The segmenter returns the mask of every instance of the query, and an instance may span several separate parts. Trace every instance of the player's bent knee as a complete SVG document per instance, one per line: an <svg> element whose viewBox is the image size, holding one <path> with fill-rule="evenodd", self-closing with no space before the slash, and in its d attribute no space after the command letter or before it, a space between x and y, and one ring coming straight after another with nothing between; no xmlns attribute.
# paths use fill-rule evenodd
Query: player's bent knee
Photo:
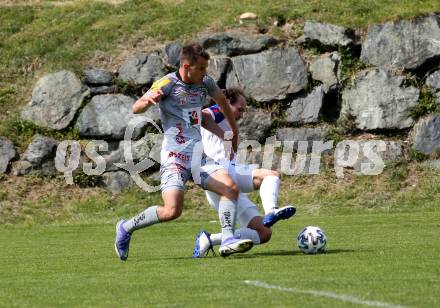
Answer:
<svg viewBox="0 0 440 308"><path fill-rule="evenodd" d="M230 200L234 200L234 201L238 199L239 191L239 189L235 182L231 180L232 181L226 181L224 187L223 187L221 192L222 196L223 196Z"/></svg>

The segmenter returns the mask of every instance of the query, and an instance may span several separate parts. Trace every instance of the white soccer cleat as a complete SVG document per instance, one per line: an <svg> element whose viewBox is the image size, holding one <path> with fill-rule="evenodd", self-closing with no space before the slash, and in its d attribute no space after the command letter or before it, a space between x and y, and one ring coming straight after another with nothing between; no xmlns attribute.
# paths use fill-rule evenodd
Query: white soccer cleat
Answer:
<svg viewBox="0 0 440 308"><path fill-rule="evenodd" d="M223 241L219 249L219 252L222 257L224 257L237 253L243 253L249 250L253 247L253 241L249 239L242 239L234 237L230 237Z"/></svg>
<svg viewBox="0 0 440 308"><path fill-rule="evenodd" d="M206 232L207 231L201 230L196 237L196 241L193 253L193 258L201 258L206 257L209 251L212 250L213 252L213 246L210 237L210 233Z"/></svg>

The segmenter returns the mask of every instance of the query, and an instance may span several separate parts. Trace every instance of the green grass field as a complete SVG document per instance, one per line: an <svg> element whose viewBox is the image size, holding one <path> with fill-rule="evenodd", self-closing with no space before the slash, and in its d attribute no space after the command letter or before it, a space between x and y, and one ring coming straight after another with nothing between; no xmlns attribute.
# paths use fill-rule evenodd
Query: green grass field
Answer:
<svg viewBox="0 0 440 308"><path fill-rule="evenodd" d="M215 214L208 209L202 191L192 185L188 188L184 214L180 220L139 231L133 238L129 261L120 263L113 248L115 222L121 217L130 217L148 205L160 202L160 194L148 194L135 188L114 196L98 188L68 187L62 178L0 176L0 307L51 307L55 306L98 307L183 307L342 307L365 306L388 307L440 307L440 173L403 160L389 166L381 176L336 178L333 173L307 177L285 177L280 197L281 203L294 202L298 207L296 218L275 225L273 239L267 244L253 248L250 252L224 259L219 257L195 260L191 258L195 235L202 227L212 232L219 229ZM203 33L221 32L233 28L251 29L264 28L272 35L293 39L301 34L304 21L310 19L363 29L371 24L440 11L439 0L309 0L235 1L157 0L111 1L15 1L0 1L0 134L7 137L24 150L37 129L18 120L19 111L29 100L33 86L38 78L49 72L69 68L79 74L86 65L115 70L122 57L173 40L187 41L198 38ZM323 228L329 237L327 254L314 256L301 254L296 246L296 235L305 225L317 225ZM258 21L240 25L236 18L246 10L259 14ZM288 32L272 25L274 20L288 21ZM251 196L258 204L258 193Z"/></svg>
<svg viewBox="0 0 440 308"><path fill-rule="evenodd" d="M159 225L134 233L128 262L120 262L113 249L114 224L41 226L1 228L0 238L3 248L0 253L0 307L21 306L66 306L179 307L183 306L218 307L351 307L360 305L386 307L404 306L413 307L438 307L440 303L440 243L438 239L440 215L438 211L311 216L302 214L300 207L295 218L275 225L273 239L267 244L255 247L246 254L232 256L224 259L218 256L192 260L193 237L201 227L213 231L219 228L215 222L186 220ZM310 224L318 225L325 230L329 239L327 255L302 255L296 246L296 235L302 227Z"/></svg>

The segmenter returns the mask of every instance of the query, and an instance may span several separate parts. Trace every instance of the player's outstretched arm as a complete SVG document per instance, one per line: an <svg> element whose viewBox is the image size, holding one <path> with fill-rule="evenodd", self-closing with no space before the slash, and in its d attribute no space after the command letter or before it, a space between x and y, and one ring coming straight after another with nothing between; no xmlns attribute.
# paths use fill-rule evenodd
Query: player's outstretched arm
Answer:
<svg viewBox="0 0 440 308"><path fill-rule="evenodd" d="M162 90L158 89L159 90L151 90L147 92L140 98L136 101L132 108L133 113L137 114L138 113L142 113L146 111L153 105L157 104L161 99L163 95L163 94Z"/></svg>
<svg viewBox="0 0 440 308"><path fill-rule="evenodd" d="M238 144L238 127L234 118L232 109L227 101L227 99L223 93L219 90L220 91L217 91L213 98L214 100L218 105L221 111L225 116L232 130L233 134L232 141L232 145L234 152L237 152Z"/></svg>

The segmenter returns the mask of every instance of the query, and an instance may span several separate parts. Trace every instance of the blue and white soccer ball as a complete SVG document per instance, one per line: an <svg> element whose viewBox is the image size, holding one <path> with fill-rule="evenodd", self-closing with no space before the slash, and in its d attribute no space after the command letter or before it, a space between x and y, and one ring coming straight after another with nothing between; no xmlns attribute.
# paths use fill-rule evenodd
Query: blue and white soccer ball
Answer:
<svg viewBox="0 0 440 308"><path fill-rule="evenodd" d="M312 254L321 253L325 252L327 242L327 238L323 230L316 226L307 226L298 234L297 241L298 248L305 254Z"/></svg>

